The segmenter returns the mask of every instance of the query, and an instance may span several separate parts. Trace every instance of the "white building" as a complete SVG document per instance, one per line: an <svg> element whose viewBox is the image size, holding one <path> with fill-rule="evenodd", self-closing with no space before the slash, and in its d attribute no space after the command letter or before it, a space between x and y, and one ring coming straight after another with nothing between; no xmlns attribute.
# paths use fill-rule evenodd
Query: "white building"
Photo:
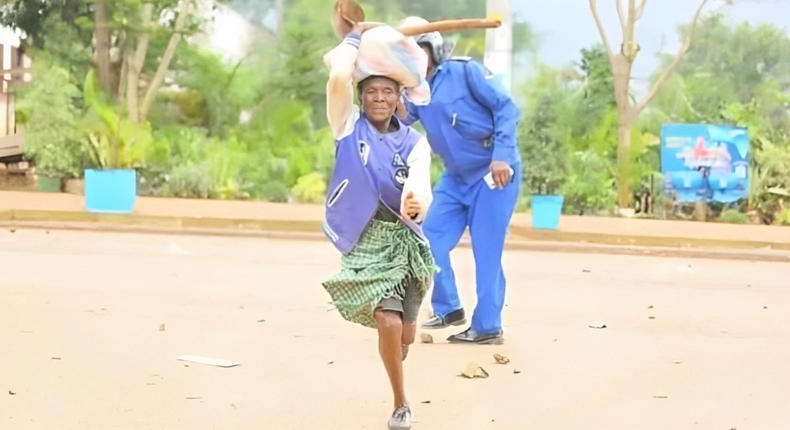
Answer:
<svg viewBox="0 0 790 430"><path fill-rule="evenodd" d="M189 42L211 50L223 56L226 61L235 63L254 51L263 44L274 43L274 38L272 34L264 29L251 23L240 14L229 7L212 0L198 0L198 15L210 22L204 32L188 37Z"/></svg>
<svg viewBox="0 0 790 430"><path fill-rule="evenodd" d="M9 29L0 26L0 70L7 71L15 68L15 73L2 73L2 86L0 86L0 159L21 155L23 151L23 139L15 121L14 108L15 110L14 96L10 90L15 86L31 80L31 75L20 70L29 69L31 65L30 59L19 52L18 48L20 44L19 36Z"/></svg>

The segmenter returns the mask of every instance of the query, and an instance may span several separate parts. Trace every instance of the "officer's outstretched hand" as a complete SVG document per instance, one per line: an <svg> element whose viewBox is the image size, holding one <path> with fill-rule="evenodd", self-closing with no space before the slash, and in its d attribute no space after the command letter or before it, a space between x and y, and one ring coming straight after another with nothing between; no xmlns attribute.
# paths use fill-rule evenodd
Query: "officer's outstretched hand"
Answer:
<svg viewBox="0 0 790 430"><path fill-rule="evenodd" d="M409 219L414 219L418 216L421 211L421 207L420 203L414 196L414 192L409 192L403 201L401 211L401 215Z"/></svg>
<svg viewBox="0 0 790 430"><path fill-rule="evenodd" d="M500 161L492 161L490 168L494 182L494 183L498 189L502 189L510 182L511 176L511 171L510 167L507 163Z"/></svg>

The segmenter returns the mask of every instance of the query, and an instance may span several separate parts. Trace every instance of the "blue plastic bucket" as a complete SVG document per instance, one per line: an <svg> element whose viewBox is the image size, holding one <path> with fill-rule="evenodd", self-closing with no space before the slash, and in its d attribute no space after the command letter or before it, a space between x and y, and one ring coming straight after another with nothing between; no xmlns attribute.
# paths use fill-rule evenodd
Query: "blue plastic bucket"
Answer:
<svg viewBox="0 0 790 430"><path fill-rule="evenodd" d="M559 223L564 197L551 195L535 195L531 197L531 202L533 222L533 229L557 230Z"/></svg>
<svg viewBox="0 0 790 430"><path fill-rule="evenodd" d="M86 169L85 174L85 188L86 208L88 212L111 213L132 213L135 204L137 193L137 182L136 171L132 169L118 169L94 170Z"/></svg>

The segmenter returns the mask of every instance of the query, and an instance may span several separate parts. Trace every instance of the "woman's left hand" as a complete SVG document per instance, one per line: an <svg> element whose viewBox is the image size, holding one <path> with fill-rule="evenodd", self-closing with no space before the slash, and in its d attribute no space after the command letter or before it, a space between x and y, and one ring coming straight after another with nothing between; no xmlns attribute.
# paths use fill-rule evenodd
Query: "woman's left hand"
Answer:
<svg viewBox="0 0 790 430"><path fill-rule="evenodd" d="M401 210L401 215L409 219L415 219L420 214L421 210L421 205L419 201L415 198L413 192L409 192L406 196L403 202Z"/></svg>

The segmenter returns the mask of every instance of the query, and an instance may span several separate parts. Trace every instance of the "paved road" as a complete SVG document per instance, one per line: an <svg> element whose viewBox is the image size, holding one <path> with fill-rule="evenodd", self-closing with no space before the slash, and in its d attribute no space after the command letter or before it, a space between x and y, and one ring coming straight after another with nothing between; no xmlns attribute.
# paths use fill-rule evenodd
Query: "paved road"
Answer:
<svg viewBox="0 0 790 430"><path fill-rule="evenodd" d="M384 371L377 357L375 332L345 323L331 308L319 282L338 268L338 257L327 244L316 242L284 242L239 238L168 236L32 230L0 231L0 429L385 429L391 399ZM790 264L624 256L513 252L506 254L509 293L505 345L485 347L450 346L441 340L453 331L434 333L437 344L415 346L407 362L407 387L415 415L414 430L515 429L656 429L786 429L790 420L788 387L790 383ZM472 305L472 259L468 249L455 255L467 304ZM240 361L241 366L227 369L178 362L176 358L187 353ZM456 376L472 360L487 368L490 378L470 381ZM507 354L513 363L506 366L493 364L493 353ZM587 326L597 321L608 325L600 331Z"/></svg>

